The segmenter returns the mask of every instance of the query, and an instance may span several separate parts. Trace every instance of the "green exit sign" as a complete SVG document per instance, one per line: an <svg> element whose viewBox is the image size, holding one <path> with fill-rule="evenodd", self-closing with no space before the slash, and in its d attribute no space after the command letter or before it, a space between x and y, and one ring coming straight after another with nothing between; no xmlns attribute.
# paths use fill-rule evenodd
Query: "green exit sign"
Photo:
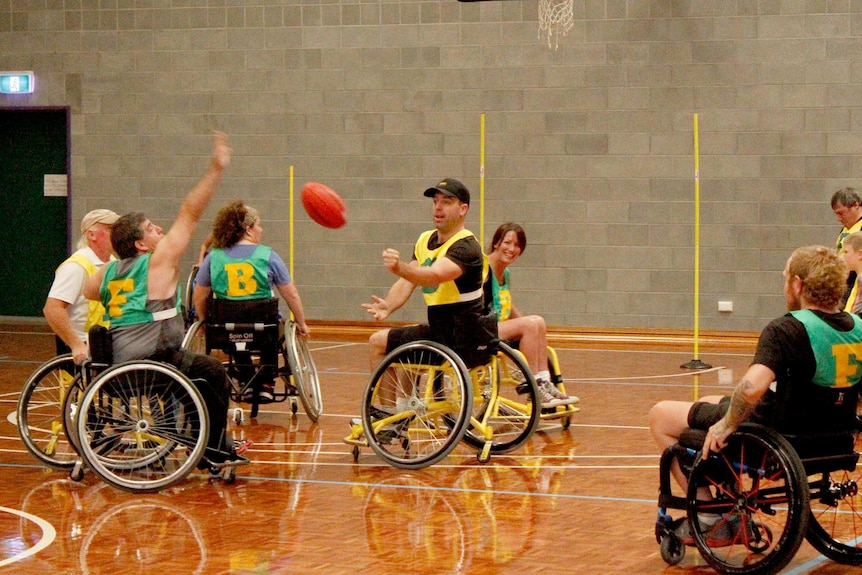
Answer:
<svg viewBox="0 0 862 575"><path fill-rule="evenodd" d="M32 93L34 90L34 79L33 72L0 72L0 93L7 94L21 94Z"/></svg>

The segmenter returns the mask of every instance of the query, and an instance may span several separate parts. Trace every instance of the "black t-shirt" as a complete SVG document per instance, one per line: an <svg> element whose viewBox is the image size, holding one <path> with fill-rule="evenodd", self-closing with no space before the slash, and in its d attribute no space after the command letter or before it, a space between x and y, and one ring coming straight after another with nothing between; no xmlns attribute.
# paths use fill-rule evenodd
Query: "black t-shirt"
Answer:
<svg viewBox="0 0 862 575"><path fill-rule="evenodd" d="M447 304L427 306L428 322L434 335L434 339L450 346L463 358L468 365L476 365L486 361L488 342L496 337L496 318L492 320L494 334L489 332L490 327L482 320L484 298L480 296L469 301ZM484 257L481 246L475 237L471 235L453 243L446 252L445 257L457 264L464 272L454 281L460 293L481 292ZM433 250L441 245L436 231L428 238L428 248Z"/></svg>
<svg viewBox="0 0 862 575"><path fill-rule="evenodd" d="M756 352L752 363L765 365L776 374L776 393L769 392L761 401L757 408L755 419L787 433L796 432L812 433L846 428L855 424L856 387L838 389L822 387L812 383L816 368L816 361L809 337L804 325L789 313L770 322L760 335ZM849 331L855 326L851 315L844 312L832 314L814 311L816 315L838 331Z"/></svg>

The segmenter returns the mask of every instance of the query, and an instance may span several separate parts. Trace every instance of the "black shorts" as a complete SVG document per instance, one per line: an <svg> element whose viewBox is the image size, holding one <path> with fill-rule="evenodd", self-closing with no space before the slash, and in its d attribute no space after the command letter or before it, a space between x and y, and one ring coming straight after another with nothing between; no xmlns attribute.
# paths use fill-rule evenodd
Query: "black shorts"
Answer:
<svg viewBox="0 0 862 575"><path fill-rule="evenodd" d="M386 350L386 354L400 346L407 343L419 340L430 340L434 341L432 331L429 325L424 324L396 327L389 329Z"/></svg>
<svg viewBox="0 0 862 575"><path fill-rule="evenodd" d="M695 402L690 409L688 416L688 424L691 428L703 430L708 430L711 426L719 421L727 413L730 403L731 397L725 396L720 400L718 404L703 402Z"/></svg>
<svg viewBox="0 0 862 575"><path fill-rule="evenodd" d="M459 326L455 326L448 332L435 331L427 324L421 324L391 328L388 334L386 349L387 354L403 344L419 340L428 340L443 344L448 347L463 360L468 369L486 363L498 347L496 315L480 316L469 329Z"/></svg>

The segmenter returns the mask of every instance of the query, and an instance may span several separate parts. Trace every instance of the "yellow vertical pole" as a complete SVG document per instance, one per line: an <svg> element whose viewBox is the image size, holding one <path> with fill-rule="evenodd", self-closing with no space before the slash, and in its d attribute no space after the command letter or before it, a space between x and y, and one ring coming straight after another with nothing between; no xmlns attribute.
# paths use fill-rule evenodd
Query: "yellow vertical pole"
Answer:
<svg viewBox="0 0 862 575"><path fill-rule="evenodd" d="M694 331L693 335L694 349L694 358L689 362L680 366L685 369L704 369L712 367L699 359L699 277L700 263L699 258L700 236L700 216L699 166L698 116L695 112L693 120L694 163L695 183L695 192L694 243L695 247L694 262ZM697 378L695 378L695 398L697 398Z"/></svg>
<svg viewBox="0 0 862 575"><path fill-rule="evenodd" d="M699 169L699 149L698 116L696 112L693 117L694 166L695 182L695 218L694 231L695 245L694 268L695 272L694 291L694 358L697 359L699 350L699 276L700 216Z"/></svg>
<svg viewBox="0 0 862 575"><path fill-rule="evenodd" d="M484 214L485 177L485 116L484 113L480 115L480 226L479 230L480 242L484 249L485 244L484 239L484 223L485 219Z"/></svg>
<svg viewBox="0 0 862 575"><path fill-rule="evenodd" d="M289 169L289 271L292 281L295 281L294 274L294 166L290 164ZM291 319L293 319L293 314L291 310L290 315Z"/></svg>

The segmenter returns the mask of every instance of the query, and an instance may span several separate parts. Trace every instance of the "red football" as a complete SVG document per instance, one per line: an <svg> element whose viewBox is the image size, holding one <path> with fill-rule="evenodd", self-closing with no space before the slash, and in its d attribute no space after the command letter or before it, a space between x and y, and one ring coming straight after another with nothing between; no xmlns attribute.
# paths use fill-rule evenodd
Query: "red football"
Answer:
<svg viewBox="0 0 862 575"><path fill-rule="evenodd" d="M329 187L321 183L315 182L307 182L301 190L301 198L303 206L312 220L325 227L334 229L342 227L346 222L346 207L341 197Z"/></svg>

